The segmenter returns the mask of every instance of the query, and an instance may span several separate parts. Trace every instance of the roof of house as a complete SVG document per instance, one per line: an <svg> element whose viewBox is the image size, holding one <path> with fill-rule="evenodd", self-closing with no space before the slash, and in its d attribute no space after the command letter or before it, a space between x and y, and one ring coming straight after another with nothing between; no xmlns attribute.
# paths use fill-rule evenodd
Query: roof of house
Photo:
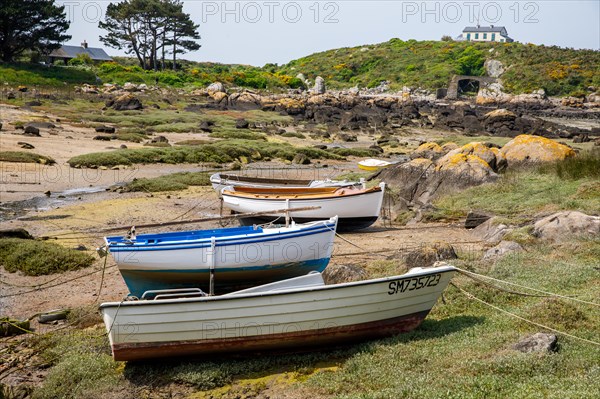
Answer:
<svg viewBox="0 0 600 399"><path fill-rule="evenodd" d="M499 32L506 31L505 27L501 26L487 26L485 27L481 26L478 26L474 27L465 27L462 32Z"/></svg>
<svg viewBox="0 0 600 399"><path fill-rule="evenodd" d="M112 61L112 59L103 49L99 48L87 47L87 48L80 46L64 45L57 49L52 51L49 56L57 58L75 58L79 54L88 54L92 60L105 61Z"/></svg>

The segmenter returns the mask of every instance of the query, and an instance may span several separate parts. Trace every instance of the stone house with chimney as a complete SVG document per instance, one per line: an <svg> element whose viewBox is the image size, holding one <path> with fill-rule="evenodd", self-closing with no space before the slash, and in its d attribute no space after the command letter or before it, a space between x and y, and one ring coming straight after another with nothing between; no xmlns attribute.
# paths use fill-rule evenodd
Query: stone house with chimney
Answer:
<svg viewBox="0 0 600 399"><path fill-rule="evenodd" d="M49 63L52 64L58 60L62 60L66 64L72 59L76 57L80 54L87 54L95 62L105 62L114 60L102 49L100 48L89 47L87 42L84 40L81 44L81 46L64 45L59 48L54 50L48 55Z"/></svg>

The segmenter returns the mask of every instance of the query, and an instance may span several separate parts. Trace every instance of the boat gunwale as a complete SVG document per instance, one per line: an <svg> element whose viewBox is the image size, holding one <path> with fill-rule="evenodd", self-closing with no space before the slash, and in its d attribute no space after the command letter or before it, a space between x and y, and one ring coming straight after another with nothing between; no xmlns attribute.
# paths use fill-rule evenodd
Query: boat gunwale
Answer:
<svg viewBox="0 0 600 399"><path fill-rule="evenodd" d="M264 193L236 191L237 187L233 190L223 189L221 193L222 196L228 196L232 198L241 198L253 200L280 201L289 199L291 201L306 201L325 200L342 199L357 196L373 194L377 194L383 191L383 186L379 185L366 189L350 189L350 191L359 191L350 193L336 194L337 191L342 190L347 190L348 188L343 187L337 188L329 193L301 194L287 194L279 193L265 189ZM278 197L274 197L276 194Z"/></svg>
<svg viewBox="0 0 600 399"><path fill-rule="evenodd" d="M295 229L283 227L273 232L265 232L264 229L254 234L239 235L233 236L215 236L216 246L242 245L259 242L265 242L280 239L286 239L295 238L325 233L336 230L338 220L337 216L327 220L323 220L295 225L302 227ZM105 241L111 250L117 250L114 252L124 252L134 250L149 250L154 247L161 248L172 246L187 245L201 245L195 248L209 247L213 236L186 240L167 240L160 242L149 243L145 242L135 242L129 243L125 241L108 241L109 237L105 237ZM288 231L280 231L284 229L288 229ZM309 224L314 224L310 226L305 226ZM143 236L137 236L138 239Z"/></svg>
<svg viewBox="0 0 600 399"><path fill-rule="evenodd" d="M319 291L325 291L377 284L394 281L400 281L437 273L443 274L456 272L457 268L449 265L432 268L423 269L414 273L408 272L402 275L398 275L367 280L336 284L311 287L291 288L287 290L273 291L234 295L229 295L195 298L187 298L171 299L156 301L126 301L102 303L99 307L100 310L117 307L130 306L146 306L146 304L163 305L174 305L201 302L208 302L230 300L244 299L286 295Z"/></svg>
<svg viewBox="0 0 600 399"><path fill-rule="evenodd" d="M302 179L289 179L267 178L256 177L235 175L231 174L226 174L216 173L210 176L211 183L222 184L227 184L227 181L237 182L258 183L288 185L295 184L308 186L316 180ZM218 176L218 182L215 176Z"/></svg>

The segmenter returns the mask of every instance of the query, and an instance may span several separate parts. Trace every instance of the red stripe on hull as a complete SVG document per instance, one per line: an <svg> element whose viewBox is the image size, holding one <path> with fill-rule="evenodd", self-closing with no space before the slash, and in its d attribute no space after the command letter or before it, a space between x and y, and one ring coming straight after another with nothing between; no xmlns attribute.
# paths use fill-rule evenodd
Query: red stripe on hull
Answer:
<svg viewBox="0 0 600 399"><path fill-rule="evenodd" d="M325 328L314 330L245 337L234 337L188 341L182 341L151 343L137 343L117 344L112 347L114 360L129 361L165 357L173 357L223 353L238 353L282 350L287 351L304 351L309 348L316 348L326 346L336 346L342 343L355 342L390 336L413 330L420 325L430 311L423 311L390 319L353 325Z"/></svg>

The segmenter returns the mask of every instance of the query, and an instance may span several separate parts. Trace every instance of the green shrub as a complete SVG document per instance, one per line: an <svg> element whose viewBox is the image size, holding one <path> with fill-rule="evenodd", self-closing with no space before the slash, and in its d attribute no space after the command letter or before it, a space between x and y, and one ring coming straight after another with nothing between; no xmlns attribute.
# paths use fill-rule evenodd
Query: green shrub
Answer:
<svg viewBox="0 0 600 399"><path fill-rule="evenodd" d="M286 137L292 137L297 138L304 139L307 137L303 134L298 132L287 132L283 133L279 136Z"/></svg>
<svg viewBox="0 0 600 399"><path fill-rule="evenodd" d="M256 140L266 141L266 137L262 134L248 131L238 130L236 131L228 131L214 132L209 134L209 137L215 138L230 139Z"/></svg>
<svg viewBox="0 0 600 399"><path fill-rule="evenodd" d="M68 65L72 66L87 65L92 65L93 61L91 57L86 53L79 53L81 54L77 54L77 56L73 58L68 61Z"/></svg>
<svg viewBox="0 0 600 399"><path fill-rule="evenodd" d="M31 344L44 362L45 367L51 366L41 385L36 388L32 395L32 399L52 399L56 398L71 399L114 398L123 397L123 390L126 384L122 377L122 363L114 361L110 355L107 338L96 329L81 330L77 329L71 329L66 332L59 331L37 336L31 340ZM86 312L82 316L85 320L90 318L90 309L73 309L73 314ZM71 323L79 324L77 320Z"/></svg>
<svg viewBox="0 0 600 399"><path fill-rule="evenodd" d="M0 151L0 161L9 162L37 163L44 164L54 164L55 160L49 157L41 155L35 153L18 151Z"/></svg>
<svg viewBox="0 0 600 399"><path fill-rule="evenodd" d="M157 192L166 191L176 191L185 189L191 186L206 186L211 184L209 179L210 175L208 173L200 172L181 172L153 178L145 178L135 179L131 182L125 185L124 190L129 191Z"/></svg>
<svg viewBox="0 0 600 399"><path fill-rule="evenodd" d="M327 150L328 151L333 153L344 157L348 156L363 157L367 157L374 156L380 153L375 150L366 148L332 148Z"/></svg>
<svg viewBox="0 0 600 399"><path fill-rule="evenodd" d="M21 271L27 275L34 276L49 274L71 270L75 270L90 266L94 261L93 257L83 252L66 248L58 244L40 241L14 238L2 238L0 241L0 264L9 272Z"/></svg>
<svg viewBox="0 0 600 399"><path fill-rule="evenodd" d="M96 77L92 70L85 69L81 69L55 65L51 66L43 66L39 64L14 63L8 64L0 63L0 74L2 83L6 82L11 85L44 86L56 86L64 88L64 83L71 84L80 84L85 83L94 84L96 81Z"/></svg>
<svg viewBox="0 0 600 399"><path fill-rule="evenodd" d="M151 148L125 149L107 152L85 154L71 158L68 162L72 167L90 167L140 164L163 163L173 164L182 163L226 163L238 160L242 157L249 159L276 158L292 160L297 153L303 153L312 159L332 159L343 160L344 157L322 150L306 147L295 147L287 143L275 143L258 140L236 140L219 141L211 144L196 146L179 146L164 148Z"/></svg>
<svg viewBox="0 0 600 399"><path fill-rule="evenodd" d="M305 84L301 79L294 77L289 80L288 86L293 89L296 89L305 88Z"/></svg>
<svg viewBox="0 0 600 399"><path fill-rule="evenodd" d="M467 47L462 53L457 61L458 63L456 71L458 75L481 76L485 73L484 67L485 57L482 51L478 50L473 47Z"/></svg>

